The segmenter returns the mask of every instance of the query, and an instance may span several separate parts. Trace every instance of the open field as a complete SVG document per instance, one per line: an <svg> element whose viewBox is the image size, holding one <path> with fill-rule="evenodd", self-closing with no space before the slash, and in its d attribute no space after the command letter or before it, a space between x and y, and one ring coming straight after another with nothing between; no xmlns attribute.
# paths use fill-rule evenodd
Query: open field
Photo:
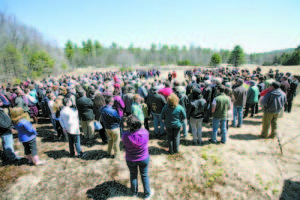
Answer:
<svg viewBox="0 0 300 200"><path fill-rule="evenodd" d="M149 145L151 157L149 172L151 187L155 189L154 199L261 199L265 200L272 199L300 199L300 137L294 139L300 132L300 96L298 95L294 101L294 106L291 114L284 114L283 118L279 119L278 128L284 155L280 157L280 152L277 140L259 138L262 115L261 111L255 118L245 118L243 127L239 129L229 128L228 141L226 145L218 145L208 144L207 140L210 138L211 128L208 124L204 124L203 131L203 146L193 146L191 133L186 140L181 140L180 153L171 157L167 153L167 144L166 140L151 139ZM8 165L0 167L0 193L1 199L132 199L126 195L130 186L129 175L124 156L119 162L104 157L107 146L101 144L101 139L97 138L94 143L82 142L82 147L88 155L85 159L68 158L68 143L55 140L54 132L48 119L40 118L37 128L39 135L37 140L38 144L38 150L40 158L47 161L47 165L39 167L30 166L21 162L17 165ZM280 67L282 71L300 74L300 67ZM23 147L18 141L15 133L15 146L20 155L23 155ZM178 67L170 67L169 70L177 69L178 78L183 81L183 70ZM139 190L143 191L141 181L139 179ZM168 71L164 70L161 76L165 77ZM268 67L262 68L264 73L268 71Z"/></svg>

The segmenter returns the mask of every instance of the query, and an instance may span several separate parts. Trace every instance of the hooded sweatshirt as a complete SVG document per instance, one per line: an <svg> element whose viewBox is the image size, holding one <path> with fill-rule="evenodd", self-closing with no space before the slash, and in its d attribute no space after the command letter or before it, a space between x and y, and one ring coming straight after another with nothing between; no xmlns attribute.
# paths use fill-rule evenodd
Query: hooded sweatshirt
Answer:
<svg viewBox="0 0 300 200"><path fill-rule="evenodd" d="M263 108L264 112L273 113L279 113L282 109L287 101L286 95L279 88L274 90L273 90L265 95L261 101L261 105Z"/></svg>

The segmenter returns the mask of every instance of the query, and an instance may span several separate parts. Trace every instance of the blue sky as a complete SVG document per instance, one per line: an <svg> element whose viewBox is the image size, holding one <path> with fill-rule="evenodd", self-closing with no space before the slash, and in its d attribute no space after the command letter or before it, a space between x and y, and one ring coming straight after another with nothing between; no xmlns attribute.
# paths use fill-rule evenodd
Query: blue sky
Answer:
<svg viewBox="0 0 300 200"><path fill-rule="evenodd" d="M300 43L300 0L216 0L212 1L192 0L111 0L104 1L100 0L0 0L0 10L16 16L20 22L33 27L39 31L49 40L55 40L58 45L63 47L65 42L69 39L80 44L82 40L98 40L105 46L109 46L113 41L126 49L132 42L135 47L149 48L152 43L184 45L188 47L192 44L204 48L221 49L231 49L237 44L241 45L247 53L258 52L297 47Z"/></svg>

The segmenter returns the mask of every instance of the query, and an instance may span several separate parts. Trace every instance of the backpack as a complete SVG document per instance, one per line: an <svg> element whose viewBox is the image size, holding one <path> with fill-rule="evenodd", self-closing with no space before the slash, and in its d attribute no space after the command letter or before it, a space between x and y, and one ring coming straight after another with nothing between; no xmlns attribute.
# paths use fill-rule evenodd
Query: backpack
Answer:
<svg viewBox="0 0 300 200"><path fill-rule="evenodd" d="M1 135L8 131L9 129L10 131L11 126L12 126L10 117L2 110L0 110L0 135Z"/></svg>

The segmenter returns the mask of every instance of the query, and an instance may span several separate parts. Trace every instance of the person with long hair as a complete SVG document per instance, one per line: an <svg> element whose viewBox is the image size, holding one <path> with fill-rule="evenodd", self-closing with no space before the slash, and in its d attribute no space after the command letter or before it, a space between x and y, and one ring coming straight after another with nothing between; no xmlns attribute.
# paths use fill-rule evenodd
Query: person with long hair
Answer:
<svg viewBox="0 0 300 200"><path fill-rule="evenodd" d="M63 129L59 121L60 116L60 112L63 106L63 98L62 96L58 96L55 100L53 106L53 110L55 113L55 121L56 125L54 126L56 126L57 136L58 139L62 138L66 138L65 133L64 135Z"/></svg>
<svg viewBox="0 0 300 200"><path fill-rule="evenodd" d="M82 157L85 155L84 154L81 149L80 142L80 131L79 124L78 111L75 109L70 107L74 104L72 104L72 100L69 98L64 98L63 101L63 107L60 112L60 116L59 121L63 129L64 134L67 134L69 143L70 156L73 157L75 156L74 145L75 145L76 150L78 157Z"/></svg>
<svg viewBox="0 0 300 200"><path fill-rule="evenodd" d="M100 110L104 105L105 107L105 97L100 93L98 93L95 95L93 107L93 111L95 116L95 120L101 122L99 123L104 124L100 120L100 116L101 114ZM105 129L103 126L102 129L99 130L99 134L102 140L103 145L108 143L108 139L106 134Z"/></svg>
<svg viewBox="0 0 300 200"><path fill-rule="evenodd" d="M179 105L179 99L176 94L172 93L168 98L167 101L167 105L165 105L162 111L161 116L161 117L165 124L167 133L169 146L169 154L178 153L180 141L180 131L183 121L186 120L186 113L181 105Z"/></svg>
<svg viewBox="0 0 300 200"><path fill-rule="evenodd" d="M18 107L11 109L11 114L12 122L15 128L18 132L19 141L23 144L25 153L25 157L28 159L28 163L32 163L36 165L42 165L46 163L44 161L40 161L38 156L37 149L36 139L37 133L30 121L30 117L29 117L28 113L24 113L24 111L21 107Z"/></svg>
<svg viewBox="0 0 300 200"><path fill-rule="evenodd" d="M131 190L133 196L137 196L138 192L138 167L139 169L142 180L144 189L144 198L150 198L154 191L150 191L150 186L148 172L149 161L150 159L148 147L149 137L149 133L146 129L142 128L142 124L140 120L134 115L130 115L127 120L127 124L130 129L129 131L123 134L122 139L123 143L125 147L125 154L126 162L130 172L130 176Z"/></svg>

